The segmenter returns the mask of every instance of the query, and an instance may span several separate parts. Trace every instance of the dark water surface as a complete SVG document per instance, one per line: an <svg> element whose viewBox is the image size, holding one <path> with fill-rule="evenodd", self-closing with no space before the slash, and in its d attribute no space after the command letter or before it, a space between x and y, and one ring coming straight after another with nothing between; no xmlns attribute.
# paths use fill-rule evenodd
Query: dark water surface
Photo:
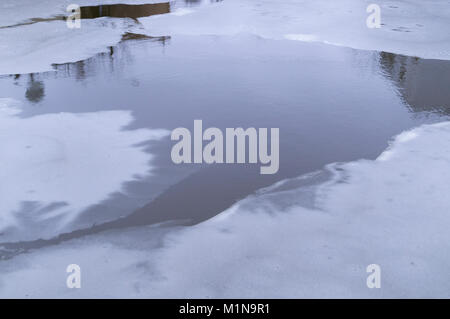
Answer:
<svg viewBox="0 0 450 319"><path fill-rule="evenodd" d="M194 119L203 119L203 127L280 128L280 169L276 175L259 175L259 165L227 164L173 164L170 157L172 143L169 138L149 145L149 152L156 155L153 175L141 181L126 184L127 194L115 194L112 198L93 207L71 225L77 230L54 239L3 245L10 250L34 248L109 229L179 220L192 225L214 216L255 191L281 180L317 170L332 162L350 161L363 158L374 159L386 148L391 137L405 130L422 124L445 120L450 114L450 65L448 61L426 60L380 52L361 51L325 45L286 41L265 40L250 36L225 37L207 36L150 38L129 34L117 45L106 52L84 61L55 66L56 71L29 75L15 75L0 77L0 95L24 101L23 117L59 112L81 113L108 110L131 110L136 120L128 129L143 128L161 128L172 130L177 127L193 128Z"/></svg>

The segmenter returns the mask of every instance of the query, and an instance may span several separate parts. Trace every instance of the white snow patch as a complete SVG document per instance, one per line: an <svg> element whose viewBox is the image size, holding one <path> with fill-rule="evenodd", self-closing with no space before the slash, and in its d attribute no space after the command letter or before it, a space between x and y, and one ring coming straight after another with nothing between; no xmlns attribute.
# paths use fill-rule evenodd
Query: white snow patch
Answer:
<svg viewBox="0 0 450 319"><path fill-rule="evenodd" d="M201 7L192 14L179 17L172 15L149 17L140 19L151 35L234 35L242 33L250 33L264 38L315 41L358 49L384 51L427 58L450 59L450 6L447 0L422 1L418 0L394 0L381 2L381 28L368 29L366 21L370 14L365 11L373 0L293 0L279 1L257 0L228 0L209 6Z"/></svg>
<svg viewBox="0 0 450 319"><path fill-rule="evenodd" d="M294 40L306 42L317 42L318 40L317 36L310 34L288 34L284 36L284 37L289 40Z"/></svg>
<svg viewBox="0 0 450 319"><path fill-rule="evenodd" d="M193 13L194 11L194 10L186 8L180 8L170 14L177 16L182 16Z"/></svg>
<svg viewBox="0 0 450 319"><path fill-rule="evenodd" d="M27 226L31 227L30 231L21 231L22 236L27 239L30 235L50 237L58 233L85 210L91 206L107 199L112 193L120 191L124 182L135 180L151 173L152 168L148 163L153 157L137 144L160 139L169 133L165 130L150 130L146 129L128 130L123 129L134 120L129 111L112 111L78 114L67 113L47 114L24 118L19 117L20 102L9 99L0 99L0 143L1 147L0 158L0 234L4 231Z"/></svg>

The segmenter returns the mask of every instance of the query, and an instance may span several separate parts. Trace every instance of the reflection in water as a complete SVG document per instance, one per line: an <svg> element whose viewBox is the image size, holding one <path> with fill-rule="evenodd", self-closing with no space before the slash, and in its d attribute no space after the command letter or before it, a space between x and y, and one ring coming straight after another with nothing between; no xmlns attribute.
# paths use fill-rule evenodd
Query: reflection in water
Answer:
<svg viewBox="0 0 450 319"><path fill-rule="evenodd" d="M404 100L414 112L436 112L441 114L450 115L450 92L449 88L450 78L450 61L421 59L416 57L405 56L382 52L380 54L380 65L385 75L394 82Z"/></svg>
<svg viewBox="0 0 450 319"><path fill-rule="evenodd" d="M89 59L74 62L59 64L53 64L53 66L57 72L54 76L68 77L72 77L78 80L83 80L100 72L111 73L117 72L133 61L133 56L125 42L132 40L144 40L152 42L163 47L169 43L170 37L166 36L155 37L127 32L122 36L122 40L115 46L108 47L108 52L100 53Z"/></svg>
<svg viewBox="0 0 450 319"><path fill-rule="evenodd" d="M93 19L101 17L133 18L133 19L155 15L169 13L170 11L170 2L163 2L165 3L145 4L137 5L121 4L107 5L87 6L81 7L81 19Z"/></svg>
<svg viewBox="0 0 450 319"><path fill-rule="evenodd" d="M41 81L36 81L33 74L30 74L30 79L28 83L28 87L25 93L26 98L31 102L36 103L40 102L43 98L45 96L44 89L44 83Z"/></svg>

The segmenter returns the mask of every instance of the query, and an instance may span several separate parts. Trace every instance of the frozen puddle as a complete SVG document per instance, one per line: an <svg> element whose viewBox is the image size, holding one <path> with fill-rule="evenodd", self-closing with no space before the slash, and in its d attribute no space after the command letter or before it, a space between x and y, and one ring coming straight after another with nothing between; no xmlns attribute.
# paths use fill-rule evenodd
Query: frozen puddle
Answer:
<svg viewBox="0 0 450 319"><path fill-rule="evenodd" d="M450 251L450 221L448 195L450 191L450 121L437 124L423 126L398 135L389 148L376 159L329 165L324 171L279 183L240 202L212 219L192 227L167 229L149 226L127 231L114 231L78 239L56 246L43 248L1 263L0 297L170 297L185 298L290 297L449 297L450 285L447 280L450 258L445 252ZM80 265L85 275L83 289L66 289L64 269L70 261ZM366 285L366 267L374 263L380 265L382 272L382 289L368 289Z"/></svg>
<svg viewBox="0 0 450 319"><path fill-rule="evenodd" d="M63 230L70 229L69 225L78 215L91 206L105 200L112 194L119 191L124 182L131 181L151 172L149 164L152 156L144 151L144 143L150 140L158 140L168 134L165 130L142 129L129 131L123 129L134 120L128 111L107 111L81 114L63 113L41 115L28 118L20 118L20 102L9 99L0 99L0 142L2 149L0 156L0 191L2 199L0 203L0 234L14 239L14 234L20 233L20 239L26 239L49 236L53 236Z"/></svg>

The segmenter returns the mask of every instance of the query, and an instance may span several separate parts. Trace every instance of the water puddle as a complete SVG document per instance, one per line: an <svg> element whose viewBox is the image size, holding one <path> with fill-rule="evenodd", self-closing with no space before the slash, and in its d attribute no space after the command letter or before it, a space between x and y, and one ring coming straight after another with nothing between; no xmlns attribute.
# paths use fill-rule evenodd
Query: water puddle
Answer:
<svg viewBox="0 0 450 319"><path fill-rule="evenodd" d="M229 207L238 200L278 181L314 171L332 162L376 157L385 149L390 138L404 130L426 123L447 120L450 114L450 97L446 86L450 81L450 61L420 59L381 52L371 52L290 41L271 41L248 37L219 38L209 37L179 37L167 44L168 37L156 38L128 33L123 36L123 41L106 53L79 62L56 65L55 72L0 77L0 89L14 98L26 101L23 116L28 117L49 113L67 112L78 113L128 109L137 118L132 128L163 128L171 130L177 127L191 128L194 119L202 119L207 127L275 127L280 128L280 172L275 176L261 176L255 166L223 165L176 166L170 160L171 141L163 141L151 150L155 155L154 163L157 168L153 176L144 182L130 186L128 199L124 194L91 209L73 230L52 239L24 241L8 244L7 233L1 236L0 258L9 258L17 253L108 230L179 220L188 220L187 224L194 224L212 217ZM293 54L297 59L287 59ZM333 60L336 55L343 58Z"/></svg>

